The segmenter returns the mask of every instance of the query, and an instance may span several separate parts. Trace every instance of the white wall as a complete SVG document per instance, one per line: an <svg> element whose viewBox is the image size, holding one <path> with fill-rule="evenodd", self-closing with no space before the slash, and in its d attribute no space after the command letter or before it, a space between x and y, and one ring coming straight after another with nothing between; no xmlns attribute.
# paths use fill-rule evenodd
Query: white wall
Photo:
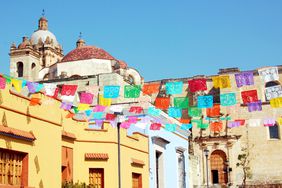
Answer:
<svg viewBox="0 0 282 188"><path fill-rule="evenodd" d="M57 75L55 76L60 76L61 74L61 72L67 72L67 76L69 77L73 75L78 75L82 76L91 75L95 75L103 73L111 73L112 71L111 62L110 60L94 59L90 59L86 60L75 61L59 63L57 65Z"/></svg>

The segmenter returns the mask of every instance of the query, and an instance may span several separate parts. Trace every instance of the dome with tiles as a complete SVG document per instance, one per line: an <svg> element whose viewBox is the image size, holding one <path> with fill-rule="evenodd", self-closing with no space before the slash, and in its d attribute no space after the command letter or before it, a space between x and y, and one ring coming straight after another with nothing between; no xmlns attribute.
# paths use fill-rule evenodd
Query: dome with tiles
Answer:
<svg viewBox="0 0 282 188"><path fill-rule="evenodd" d="M109 54L109 53L102 49L94 46L77 46L77 48L68 53L61 61L62 62L78 61L82 60L93 59L100 59L111 60L115 60L115 58Z"/></svg>

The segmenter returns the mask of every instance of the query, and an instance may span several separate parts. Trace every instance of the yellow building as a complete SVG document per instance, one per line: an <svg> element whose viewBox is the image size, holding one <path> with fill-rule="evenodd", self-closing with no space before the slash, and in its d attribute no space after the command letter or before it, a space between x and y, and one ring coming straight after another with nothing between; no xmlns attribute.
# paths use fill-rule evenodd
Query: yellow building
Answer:
<svg viewBox="0 0 282 188"><path fill-rule="evenodd" d="M41 100L42 105L30 106L30 98L20 95L10 90L7 86L5 90L0 90L0 116L1 120L0 127L0 187L21 187L57 188L61 187L62 181L84 182L99 187L113 188L118 187L118 143L117 128L113 128L109 123L104 123L103 129L99 130L92 129L88 129L88 122L79 121L71 118L66 118L66 115L70 112L60 109L60 101L52 99L42 94L36 94ZM120 148L121 158L120 162L121 182L121 187L149 187L149 172L148 137L139 133L135 133L131 136L127 136L126 130L120 129Z"/></svg>

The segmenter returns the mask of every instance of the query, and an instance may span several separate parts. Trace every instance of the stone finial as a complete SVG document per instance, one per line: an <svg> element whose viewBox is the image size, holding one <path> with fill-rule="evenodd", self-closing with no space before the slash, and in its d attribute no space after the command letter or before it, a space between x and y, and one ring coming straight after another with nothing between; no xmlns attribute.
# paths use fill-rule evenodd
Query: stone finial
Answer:
<svg viewBox="0 0 282 188"><path fill-rule="evenodd" d="M43 46L43 42L41 36L38 40L38 43L37 44L41 46L42 44Z"/></svg>
<svg viewBox="0 0 282 188"><path fill-rule="evenodd" d="M22 42L26 42L28 39L29 38L25 36L22 38Z"/></svg>
<svg viewBox="0 0 282 188"><path fill-rule="evenodd" d="M26 47L31 45L29 40L28 37L24 36L22 40L22 43L17 47L20 49L26 48Z"/></svg>
<svg viewBox="0 0 282 188"><path fill-rule="evenodd" d="M17 48L15 42L13 42L10 47L10 49L16 49Z"/></svg>
<svg viewBox="0 0 282 188"><path fill-rule="evenodd" d="M67 78L67 72L63 71L62 71L60 75L60 78Z"/></svg>
<svg viewBox="0 0 282 188"><path fill-rule="evenodd" d="M51 37L47 36L45 42L45 44L50 44L51 43L50 38Z"/></svg>

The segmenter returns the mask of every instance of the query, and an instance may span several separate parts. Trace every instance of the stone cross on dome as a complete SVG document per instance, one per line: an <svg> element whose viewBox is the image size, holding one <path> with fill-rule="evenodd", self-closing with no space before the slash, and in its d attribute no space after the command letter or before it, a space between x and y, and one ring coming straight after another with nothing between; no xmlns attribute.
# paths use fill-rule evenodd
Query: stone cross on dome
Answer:
<svg viewBox="0 0 282 188"><path fill-rule="evenodd" d="M42 9L42 17L46 16L45 15L45 9Z"/></svg>
<svg viewBox="0 0 282 188"><path fill-rule="evenodd" d="M38 30L48 30L48 21L45 17L45 11L43 8L42 12L42 16L39 20L38 25Z"/></svg>

